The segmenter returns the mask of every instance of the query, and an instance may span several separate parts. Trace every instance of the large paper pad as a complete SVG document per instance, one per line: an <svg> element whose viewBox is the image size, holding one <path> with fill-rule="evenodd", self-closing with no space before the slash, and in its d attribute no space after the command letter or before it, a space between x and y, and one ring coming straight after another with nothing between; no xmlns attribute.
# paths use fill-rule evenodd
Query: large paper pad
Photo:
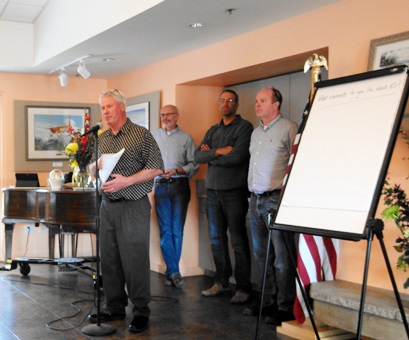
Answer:
<svg viewBox="0 0 409 340"><path fill-rule="evenodd" d="M122 150L117 153L113 154L102 154L101 157L102 167L99 171L99 175L101 183L105 183L108 178L119 160L124 152L124 147Z"/></svg>

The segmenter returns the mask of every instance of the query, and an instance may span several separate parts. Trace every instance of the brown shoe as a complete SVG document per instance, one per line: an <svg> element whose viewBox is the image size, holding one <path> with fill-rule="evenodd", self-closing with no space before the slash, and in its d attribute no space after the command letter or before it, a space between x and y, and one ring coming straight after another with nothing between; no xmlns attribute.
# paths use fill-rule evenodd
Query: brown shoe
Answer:
<svg viewBox="0 0 409 340"><path fill-rule="evenodd" d="M249 299L250 298L250 294L246 292L240 291L236 291L235 295L233 296L229 302L232 304L242 304L246 303Z"/></svg>
<svg viewBox="0 0 409 340"><path fill-rule="evenodd" d="M229 287L224 287L219 283L215 283L212 287L206 290L203 290L201 293L202 296L211 297L220 295L232 293Z"/></svg>

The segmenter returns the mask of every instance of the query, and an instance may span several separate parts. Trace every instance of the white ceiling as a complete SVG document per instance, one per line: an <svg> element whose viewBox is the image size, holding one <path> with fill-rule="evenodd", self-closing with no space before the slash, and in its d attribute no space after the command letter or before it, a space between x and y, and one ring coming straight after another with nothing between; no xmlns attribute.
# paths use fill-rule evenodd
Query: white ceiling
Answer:
<svg viewBox="0 0 409 340"><path fill-rule="evenodd" d="M94 78L109 78L151 63L155 62L208 45L213 44L284 19L310 11L333 3L340 0L165 0L157 5L123 22L55 55L50 57L39 65L10 66L4 67L0 66L0 71L44 74L48 74L52 71L85 55L91 55L86 61L86 65ZM51 2L64 0L0 0L0 21L12 21L23 25L34 24L41 15L43 8L50 6ZM205 26L197 29L189 28L188 23L200 22ZM77 65L73 65L66 68L70 75L75 75ZM104 58L114 58L115 62L103 62ZM115 0L115 4L120 5L121 0ZM235 9L230 14L229 9ZM56 16L65 14L55 13Z"/></svg>
<svg viewBox="0 0 409 340"><path fill-rule="evenodd" d="M0 20L17 22L24 23L33 23L41 13L44 7L45 7L49 0L0 0Z"/></svg>

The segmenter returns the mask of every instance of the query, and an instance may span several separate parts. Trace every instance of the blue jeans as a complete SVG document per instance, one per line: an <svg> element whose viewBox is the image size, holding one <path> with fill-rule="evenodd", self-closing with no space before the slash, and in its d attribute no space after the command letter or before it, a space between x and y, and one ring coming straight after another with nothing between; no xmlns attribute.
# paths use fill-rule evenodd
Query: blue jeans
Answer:
<svg viewBox="0 0 409 340"><path fill-rule="evenodd" d="M169 182L155 182L155 190L154 194L155 202L155 206L160 232L160 244L163 257L167 267L166 274L168 277L173 274L180 274L179 267L179 263L181 256L183 236L184 226L191 194L188 178L173 179Z"/></svg>
<svg viewBox="0 0 409 340"><path fill-rule="evenodd" d="M248 209L247 188L240 188L229 190L207 190L207 197L206 201L209 232L212 253L216 269L215 278L214 276L215 283L221 283L225 288L229 283L229 279L232 274L232 268L229 255L227 229L230 231L231 244L234 251L235 261L234 275L236 282L236 289L247 292L251 291L250 273L251 275L251 260L249 243L247 233L245 220Z"/></svg>
<svg viewBox="0 0 409 340"><path fill-rule="evenodd" d="M295 237L294 233L273 229L271 235L271 240L266 278L266 282L264 294L264 304L277 304L279 309L288 312L292 312L296 294L296 284L295 269L290 256L296 257ZM278 206L279 194L271 196L258 197L252 193L250 201L251 226L254 256L259 267L261 275L260 280L260 288L261 290L262 278L266 258L268 237L268 211L272 209L276 210ZM289 252L288 252L284 242L286 242Z"/></svg>

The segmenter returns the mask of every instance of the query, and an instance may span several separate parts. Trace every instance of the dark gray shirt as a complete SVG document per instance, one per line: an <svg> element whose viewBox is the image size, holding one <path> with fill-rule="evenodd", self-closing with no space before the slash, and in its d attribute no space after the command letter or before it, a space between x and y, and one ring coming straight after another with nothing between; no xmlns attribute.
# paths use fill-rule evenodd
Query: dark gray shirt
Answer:
<svg viewBox="0 0 409 340"><path fill-rule="evenodd" d="M247 187L247 177L249 161L249 146L251 134L253 130L253 126L249 121L242 119L240 115L237 115L236 119L228 125L223 125L223 120L209 129L201 142L195 152L195 161L198 163L208 163L206 179L206 188L214 190L226 190L238 188ZM215 149L231 146L234 147L230 153L224 156L215 156ZM211 150L200 150L202 144L207 144Z"/></svg>

